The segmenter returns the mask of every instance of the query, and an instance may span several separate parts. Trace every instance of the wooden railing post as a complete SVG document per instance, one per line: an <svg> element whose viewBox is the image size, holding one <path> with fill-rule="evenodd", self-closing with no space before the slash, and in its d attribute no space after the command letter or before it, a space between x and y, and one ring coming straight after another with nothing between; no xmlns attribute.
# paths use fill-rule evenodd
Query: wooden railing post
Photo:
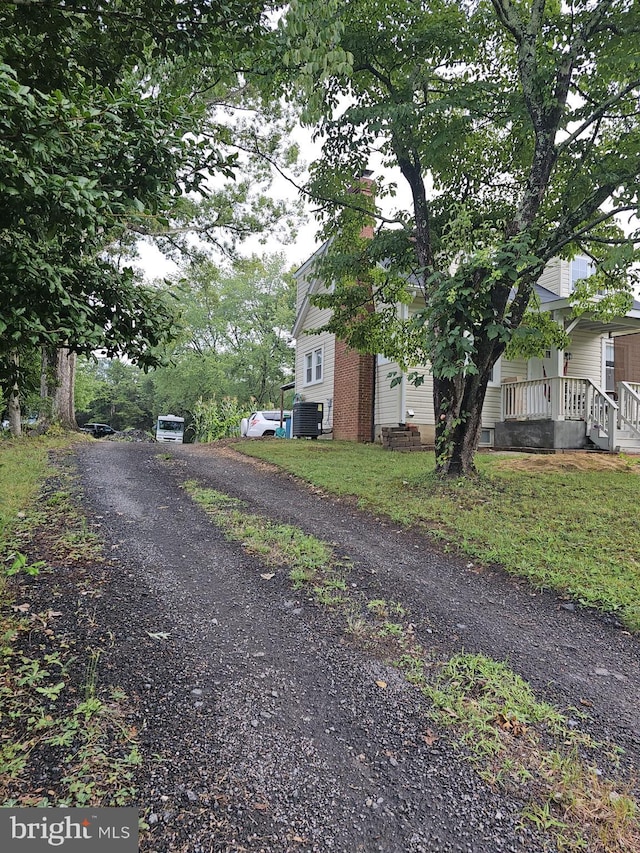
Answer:
<svg viewBox="0 0 640 853"><path fill-rule="evenodd" d="M554 377L549 380L551 385L551 419L554 421L560 421L565 419L563 393L564 382L562 377Z"/></svg>
<svg viewBox="0 0 640 853"><path fill-rule="evenodd" d="M617 411L616 419L618 428L622 428L622 415L624 407L624 386L622 382L618 382L616 387L618 403L619 407Z"/></svg>

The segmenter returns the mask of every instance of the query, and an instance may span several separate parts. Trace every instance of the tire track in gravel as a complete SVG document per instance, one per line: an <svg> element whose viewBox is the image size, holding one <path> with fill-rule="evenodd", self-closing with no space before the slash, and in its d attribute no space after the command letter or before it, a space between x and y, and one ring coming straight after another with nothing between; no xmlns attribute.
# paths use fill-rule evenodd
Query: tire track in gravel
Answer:
<svg viewBox="0 0 640 853"><path fill-rule="evenodd" d="M299 526L322 539L339 542L361 569L364 578L369 571L372 590L391 587L395 599L406 605L417 619L424 615L424 626L431 629L448 653L461 647L499 659L508 659L513 668L536 687L566 707L579 706L581 698L593 705L592 713L600 717L601 732L611 728L630 750L640 750L640 642L619 627L615 618L587 610L564 610L560 599L552 593L535 592L526 582L514 578L498 568L479 569L467 559L446 555L423 536L387 521L374 519L337 498L319 496L316 491L307 490L291 476L261 464L262 488L256 489L249 474L253 462L228 449L216 452L205 446L186 446L180 460L183 464L260 510Z"/></svg>
<svg viewBox="0 0 640 853"><path fill-rule="evenodd" d="M446 653L462 647L509 659L520 673L569 705L577 695L591 697L602 722L606 719L604 699L617 710L611 734L637 746L637 647L634 641L592 617L552 610L554 597L532 596L497 573L474 575L461 562L430 549L424 541L306 489L289 477L208 447L170 448L171 462L158 458L166 447L98 441L77 451L85 497L115 555L108 613L115 639L111 665L129 690L138 696L147 752L162 754L166 760L148 767L139 806L150 809L151 826L141 848L149 853L213 851L382 851L386 853L542 851L543 838L519 828L519 806L484 785L444 736L429 746L423 738L426 722L422 696L396 673L342 642L342 630L332 617L292 591L283 571L267 583L259 577L265 568L225 538L177 486L188 477L247 501L249 508L297 525L338 546L354 560L353 580L365 595L408 602L421 635ZM594 665L623 676L613 697L589 674ZM580 644L591 627L598 629L586 660ZM149 632L167 634L166 640L149 638ZM389 686L383 691L374 683L382 678Z"/></svg>

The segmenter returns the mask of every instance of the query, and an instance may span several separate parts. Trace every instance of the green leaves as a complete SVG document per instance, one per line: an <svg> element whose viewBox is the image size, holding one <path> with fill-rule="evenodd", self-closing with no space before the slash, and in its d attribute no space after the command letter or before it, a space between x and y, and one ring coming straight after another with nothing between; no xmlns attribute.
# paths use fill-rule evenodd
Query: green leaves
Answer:
<svg viewBox="0 0 640 853"><path fill-rule="evenodd" d="M95 13L91 7L53 4L36 16L27 6L5 6L0 14L0 117L0 319L4 333L0 345L0 383L10 379L9 351L62 342L81 353L101 349L111 355L126 353L134 360L151 366L159 360L153 349L174 334L174 306L155 290L144 288L123 262L138 235L154 234L161 229L186 230L194 225L181 219L180 202L188 193L190 214L209 192L207 182L218 174L233 179L241 164L232 143L272 143L269 133L253 134L248 124L236 139L232 128L213 118L234 105L259 106L262 93L237 72L251 67L256 45L263 36L262 6L231 0L216 6L205 0L144 0L136 6L116 0ZM249 169L244 166L246 179L235 196L216 189L195 213L196 227L208 237L222 229L241 237L284 214L276 203L252 215L241 208L251 200Z"/></svg>

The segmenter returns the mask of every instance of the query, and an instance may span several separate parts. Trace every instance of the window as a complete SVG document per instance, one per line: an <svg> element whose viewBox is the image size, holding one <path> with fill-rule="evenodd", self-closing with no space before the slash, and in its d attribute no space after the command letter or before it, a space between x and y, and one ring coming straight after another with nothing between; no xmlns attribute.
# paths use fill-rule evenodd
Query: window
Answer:
<svg viewBox="0 0 640 853"><path fill-rule="evenodd" d="M604 351L603 355L604 379L604 390L609 394L614 393L616 389L614 370L614 339L604 339L603 343Z"/></svg>
<svg viewBox="0 0 640 853"><path fill-rule="evenodd" d="M578 280L587 278L594 274L595 270L595 265L591 260L583 256L579 256L570 261L571 283L571 290L575 289L575 286Z"/></svg>
<svg viewBox="0 0 640 853"><path fill-rule="evenodd" d="M480 446L493 446L493 430L488 428L482 428L479 443Z"/></svg>
<svg viewBox="0 0 640 853"><path fill-rule="evenodd" d="M501 382L501 358L499 358L492 368L488 383L489 386L500 386Z"/></svg>
<svg viewBox="0 0 640 853"><path fill-rule="evenodd" d="M304 359L304 384L308 385L321 382L323 377L323 348L321 347L305 354Z"/></svg>

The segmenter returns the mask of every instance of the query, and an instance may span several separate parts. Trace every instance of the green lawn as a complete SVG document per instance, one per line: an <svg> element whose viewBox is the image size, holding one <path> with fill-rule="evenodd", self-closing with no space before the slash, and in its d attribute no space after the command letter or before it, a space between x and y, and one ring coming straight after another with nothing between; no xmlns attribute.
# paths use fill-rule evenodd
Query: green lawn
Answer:
<svg viewBox="0 0 640 853"><path fill-rule="evenodd" d="M376 446L324 441L275 441L243 442L235 446L242 452L265 459L332 493L356 498L360 507L403 524L421 526L440 541L459 548L479 561L500 563L510 572L525 577L538 588L552 588L582 603L617 613L631 630L640 631L640 532L638 505L640 493L640 461L626 457L573 455L541 456L478 454L478 480L440 484L433 475L433 453L389 453Z"/></svg>

